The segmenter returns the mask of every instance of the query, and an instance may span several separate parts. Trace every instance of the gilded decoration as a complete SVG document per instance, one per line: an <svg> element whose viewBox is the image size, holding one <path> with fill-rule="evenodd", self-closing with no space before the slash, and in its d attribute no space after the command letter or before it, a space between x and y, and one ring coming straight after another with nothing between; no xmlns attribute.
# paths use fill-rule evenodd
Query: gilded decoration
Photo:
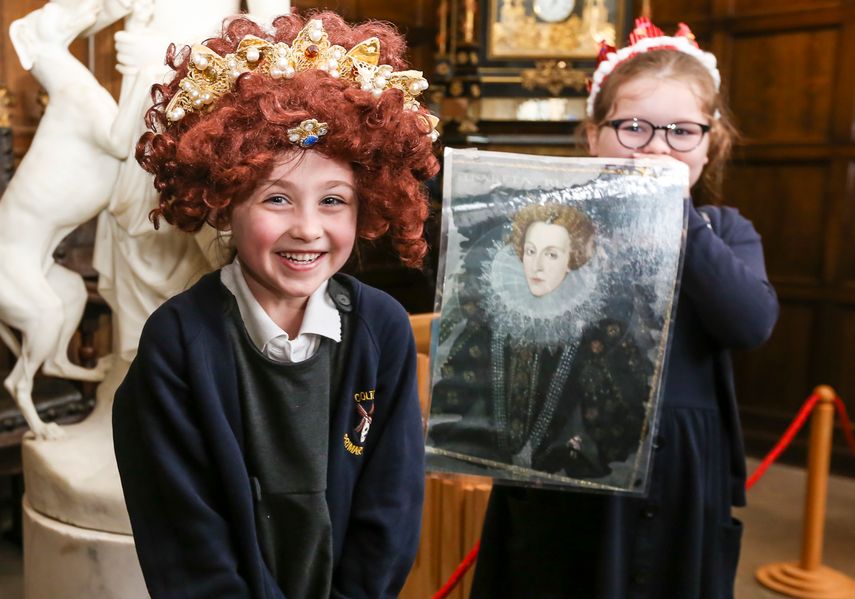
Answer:
<svg viewBox="0 0 855 599"><path fill-rule="evenodd" d="M622 16L622 3L617 0L491 0L491 19L489 25L489 54L491 58L592 58L596 56L601 41L614 45L616 37L616 25Z"/></svg>
<svg viewBox="0 0 855 599"><path fill-rule="evenodd" d="M521 79L522 85L525 89L532 90L539 88L545 88L554 96L558 96L566 87L581 91L585 89L587 82L587 76L585 72L571 67L564 61L539 61L534 68L521 71Z"/></svg>

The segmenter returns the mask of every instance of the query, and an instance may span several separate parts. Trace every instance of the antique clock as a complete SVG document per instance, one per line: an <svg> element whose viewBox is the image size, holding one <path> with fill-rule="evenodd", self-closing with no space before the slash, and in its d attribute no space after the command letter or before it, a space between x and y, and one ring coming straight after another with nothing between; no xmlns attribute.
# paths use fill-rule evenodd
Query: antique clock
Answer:
<svg viewBox="0 0 855 599"><path fill-rule="evenodd" d="M483 145L511 149L517 144L566 147L576 124L583 118L587 79L592 71L602 41L611 45L623 38L634 11L629 0L439 0L439 14L437 71L434 77L434 98L444 124L443 141L449 145Z"/></svg>
<svg viewBox="0 0 855 599"><path fill-rule="evenodd" d="M573 10L575 4L575 0L533 0L532 6L535 14L542 21L557 23L567 20L570 16Z"/></svg>

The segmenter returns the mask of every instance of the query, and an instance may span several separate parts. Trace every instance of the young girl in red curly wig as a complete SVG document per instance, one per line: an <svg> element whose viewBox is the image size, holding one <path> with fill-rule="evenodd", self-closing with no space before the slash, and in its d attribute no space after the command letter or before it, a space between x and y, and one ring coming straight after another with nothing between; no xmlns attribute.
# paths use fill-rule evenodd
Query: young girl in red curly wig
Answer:
<svg viewBox="0 0 855 599"><path fill-rule="evenodd" d="M420 72L404 70L404 41L389 25L372 22L351 27L333 13L320 13L307 20L295 15L277 18L269 31L242 17L227 22L221 35L180 53L171 47L167 59L177 73L171 82L153 89L154 105L146 117L151 130L138 142L137 159L153 175L161 202L151 215L156 227L161 218L189 233L207 224L231 233L236 259L158 308L143 329L138 354L116 396L113 417L116 454L141 565L151 597L394 598L402 587L416 552L423 497L423 442L415 373L415 351L407 315L391 297L338 272L350 255L357 236L371 240L387 233L405 265L419 265L427 249L421 233L428 210L422 183L439 169L432 151L436 121L415 99L428 87Z"/></svg>

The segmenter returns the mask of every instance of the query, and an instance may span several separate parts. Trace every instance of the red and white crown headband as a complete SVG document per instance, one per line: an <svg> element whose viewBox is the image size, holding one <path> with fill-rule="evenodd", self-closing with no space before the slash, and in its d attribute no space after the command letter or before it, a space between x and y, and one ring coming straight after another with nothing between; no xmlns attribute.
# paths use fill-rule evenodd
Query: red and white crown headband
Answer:
<svg viewBox="0 0 855 599"><path fill-rule="evenodd" d="M639 54L655 50L669 50L682 52L695 58L706 68L713 80L717 91L720 86L721 78L717 66L716 56L700 49L690 28L685 23L679 23L675 36L665 36L662 30L651 23L648 17L641 17L635 20L635 27L629 37L629 45L619 50L602 42L595 70L589 85L589 95L587 101L587 116L592 119L595 100L605 79L622 63Z"/></svg>

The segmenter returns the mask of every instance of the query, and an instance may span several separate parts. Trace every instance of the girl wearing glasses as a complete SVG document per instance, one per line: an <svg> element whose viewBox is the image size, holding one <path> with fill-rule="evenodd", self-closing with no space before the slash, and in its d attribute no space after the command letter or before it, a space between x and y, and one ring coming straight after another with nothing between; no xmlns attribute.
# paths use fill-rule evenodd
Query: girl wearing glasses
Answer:
<svg viewBox="0 0 855 599"><path fill-rule="evenodd" d="M495 486L485 522L472 597L699 598L732 598L742 525L731 516L731 506L744 506L745 462L729 353L731 349L757 347L769 337L778 315L777 298L766 276L760 237L750 222L732 208L690 205L684 268L648 494L642 499ZM735 134L719 91L720 78L714 56L699 49L685 24L670 38L644 18L638 20L628 47L616 52L604 47L593 79L585 128L591 154L602 157L659 157L688 164L690 189L699 183L715 194Z"/></svg>

